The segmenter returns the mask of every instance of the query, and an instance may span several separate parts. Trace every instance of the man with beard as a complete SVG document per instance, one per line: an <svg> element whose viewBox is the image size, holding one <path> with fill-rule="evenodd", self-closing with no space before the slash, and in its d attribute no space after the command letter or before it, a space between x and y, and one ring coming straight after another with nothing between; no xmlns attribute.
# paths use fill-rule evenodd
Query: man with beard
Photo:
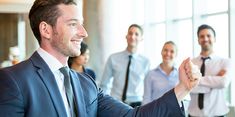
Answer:
<svg viewBox="0 0 235 117"><path fill-rule="evenodd" d="M198 42L201 47L201 51L199 56L191 60L194 64L198 65L202 74L202 78L200 81L198 86L194 88L190 94L191 98L191 99L188 110L189 112L189 116L204 117L216 117L225 116L229 111L228 107L226 106L226 102L225 98L224 93L225 88L229 85L231 78L231 61L228 59L223 58L215 55L213 48L213 44L215 43L216 34L214 29L210 26L205 24L200 26L199 27L197 33L198 38Z"/></svg>
<svg viewBox="0 0 235 117"><path fill-rule="evenodd" d="M180 117L184 116L183 110L181 110L179 103L189 93L191 89L197 85L201 77L198 68L197 70L188 58L181 65L179 69L179 76L180 82L176 87L172 89L161 98L141 107L133 108L121 102L114 99L108 95L104 95L101 89L98 89L96 84L91 77L78 73L68 68L67 61L70 56L76 56L80 55L80 44L88 35L83 26L83 18L76 3L72 0L35 0L30 10L29 15L30 24L33 32L40 46L33 54L30 58L11 67L0 69L0 117L125 117L165 117L169 116Z"/></svg>

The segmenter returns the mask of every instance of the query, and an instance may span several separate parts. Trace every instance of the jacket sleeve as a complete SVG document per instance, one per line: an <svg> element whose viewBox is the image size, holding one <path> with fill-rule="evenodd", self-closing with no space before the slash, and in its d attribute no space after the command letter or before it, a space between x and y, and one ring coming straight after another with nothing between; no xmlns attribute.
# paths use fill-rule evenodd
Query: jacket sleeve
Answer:
<svg viewBox="0 0 235 117"><path fill-rule="evenodd" d="M101 117L145 117L184 117L184 110L181 110L175 95L174 90L175 89L172 89L160 98L151 102L146 105L140 106L141 107L132 108L129 106L121 102L116 100L109 96L102 93L102 91L101 89L99 94L98 109L98 116Z"/></svg>
<svg viewBox="0 0 235 117"><path fill-rule="evenodd" d="M0 116L3 117L23 117L24 115L24 110L23 99L17 84L13 79L10 74L6 69L2 69L4 70L0 70Z"/></svg>

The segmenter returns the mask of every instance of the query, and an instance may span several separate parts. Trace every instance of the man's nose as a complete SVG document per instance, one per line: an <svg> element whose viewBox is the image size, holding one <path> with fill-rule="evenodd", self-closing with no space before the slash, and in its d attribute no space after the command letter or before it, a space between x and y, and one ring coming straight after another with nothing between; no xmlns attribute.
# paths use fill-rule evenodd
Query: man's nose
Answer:
<svg viewBox="0 0 235 117"><path fill-rule="evenodd" d="M84 27L82 25L78 27L78 32L80 37L84 38L88 37L88 34Z"/></svg>

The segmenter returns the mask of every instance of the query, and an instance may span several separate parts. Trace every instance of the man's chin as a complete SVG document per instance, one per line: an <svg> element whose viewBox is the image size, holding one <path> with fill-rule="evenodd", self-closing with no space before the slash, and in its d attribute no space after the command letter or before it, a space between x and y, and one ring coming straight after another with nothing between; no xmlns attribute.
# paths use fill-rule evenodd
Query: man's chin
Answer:
<svg viewBox="0 0 235 117"><path fill-rule="evenodd" d="M76 53L73 53L69 56L71 57L75 57L80 55L82 53L80 51Z"/></svg>
<svg viewBox="0 0 235 117"><path fill-rule="evenodd" d="M77 52L75 56L79 56L81 54L80 50L78 54Z"/></svg>

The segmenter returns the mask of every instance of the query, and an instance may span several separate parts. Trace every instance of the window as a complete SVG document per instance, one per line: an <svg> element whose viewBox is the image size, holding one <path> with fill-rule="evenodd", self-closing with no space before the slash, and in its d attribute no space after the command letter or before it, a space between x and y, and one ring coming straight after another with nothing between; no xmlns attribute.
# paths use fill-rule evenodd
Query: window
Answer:
<svg viewBox="0 0 235 117"><path fill-rule="evenodd" d="M210 16L209 16L206 18L205 19L207 24L209 24L215 29L216 33L216 41L214 46L215 52L219 55L227 58L228 56L229 58L229 51L228 34L228 14L226 13L222 14L221 14ZM221 23L222 22L224 23Z"/></svg>
<svg viewBox="0 0 235 117"><path fill-rule="evenodd" d="M161 54L160 56L161 49L165 41L170 40L174 41L178 47L178 55L177 64L181 63L181 61L187 57L195 57L199 55L200 51L200 47L197 40L197 28L202 24L209 24L215 29L216 33L216 42L214 46L214 50L218 55L227 58L232 56L230 51L231 45L229 38L231 36L230 32L231 26L229 26L232 20L229 20L231 14L235 13L229 11L228 3L235 2L234 0L177 0L173 1L167 0L149 0L145 2L145 20L144 24L146 33L145 34L145 40L148 45L144 47L152 49L145 49L149 58L151 58L151 64L155 64L151 67L156 67L161 61ZM232 89L228 90L226 95L229 103L234 102L230 100L235 98L235 97L229 97ZM235 9L234 8L229 9Z"/></svg>

